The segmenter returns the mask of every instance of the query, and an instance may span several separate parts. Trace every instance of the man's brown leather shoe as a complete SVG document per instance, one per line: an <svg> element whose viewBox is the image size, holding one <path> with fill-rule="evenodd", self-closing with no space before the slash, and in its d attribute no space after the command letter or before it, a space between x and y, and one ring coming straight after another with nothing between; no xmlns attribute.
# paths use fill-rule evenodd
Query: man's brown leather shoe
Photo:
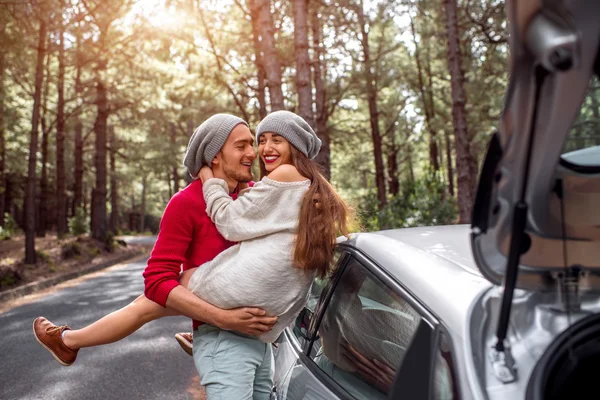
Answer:
<svg viewBox="0 0 600 400"><path fill-rule="evenodd" d="M183 350L191 356L193 356L193 334L189 332L184 332L182 333L178 333L174 336L178 342Z"/></svg>
<svg viewBox="0 0 600 400"><path fill-rule="evenodd" d="M65 345L62 339L62 333L66 330L72 330L68 325L56 326L44 317L37 317L33 323L33 331L37 341L52 354L57 361L64 366L69 366L73 364L77 356L78 350L72 349Z"/></svg>

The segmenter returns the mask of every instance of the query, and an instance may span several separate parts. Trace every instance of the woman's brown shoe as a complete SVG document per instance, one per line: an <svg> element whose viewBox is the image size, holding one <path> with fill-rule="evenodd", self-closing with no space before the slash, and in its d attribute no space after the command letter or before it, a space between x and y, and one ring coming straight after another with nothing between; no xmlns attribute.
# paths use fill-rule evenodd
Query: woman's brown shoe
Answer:
<svg viewBox="0 0 600 400"><path fill-rule="evenodd" d="M63 343L62 334L65 330L72 330L69 326L65 325L61 326L56 326L44 317L37 317L33 323L33 331L36 339L43 347L49 351L58 362L64 366L69 366L73 364L76 359L78 351L70 348Z"/></svg>
<svg viewBox="0 0 600 400"><path fill-rule="evenodd" d="M183 350L191 356L193 356L193 334L190 332L185 332L183 333L178 333L174 336L178 342Z"/></svg>

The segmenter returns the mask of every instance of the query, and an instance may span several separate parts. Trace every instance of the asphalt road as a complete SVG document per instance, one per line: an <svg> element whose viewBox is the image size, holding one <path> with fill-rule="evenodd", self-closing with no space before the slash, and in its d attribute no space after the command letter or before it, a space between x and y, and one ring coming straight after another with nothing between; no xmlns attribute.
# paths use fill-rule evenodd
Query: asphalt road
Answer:
<svg viewBox="0 0 600 400"><path fill-rule="evenodd" d="M32 322L38 316L43 316L58 324L68 324L73 328L82 327L127 304L143 292L143 280L141 274L146 264L144 260L118 268L113 268L99 275L72 286L58 290L31 303L19 306L0 315L0 400L25 399L95 400L126 399L194 399L198 386L198 377L191 357L182 351L173 336L177 332L191 330L191 321L183 317L169 317L148 324L129 337L119 342L99 347L82 349L75 364L70 367L63 367L43 348L37 343L32 332Z"/></svg>

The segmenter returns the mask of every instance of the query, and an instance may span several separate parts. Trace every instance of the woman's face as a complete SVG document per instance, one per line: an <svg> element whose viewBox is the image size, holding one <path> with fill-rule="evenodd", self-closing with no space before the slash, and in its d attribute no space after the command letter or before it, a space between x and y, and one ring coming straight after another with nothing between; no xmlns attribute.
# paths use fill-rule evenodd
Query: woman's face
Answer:
<svg viewBox="0 0 600 400"><path fill-rule="evenodd" d="M268 133L270 132L262 134L259 138L258 149L258 153L265 166L267 173L272 171L280 165L285 164L292 164L291 145L287 140L281 136L275 133Z"/></svg>

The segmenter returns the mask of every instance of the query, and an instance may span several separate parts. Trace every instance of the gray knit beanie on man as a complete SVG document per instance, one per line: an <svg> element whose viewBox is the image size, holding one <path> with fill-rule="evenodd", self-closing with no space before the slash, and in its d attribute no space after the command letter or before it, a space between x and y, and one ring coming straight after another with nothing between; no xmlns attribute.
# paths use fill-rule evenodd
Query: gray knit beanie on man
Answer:
<svg viewBox="0 0 600 400"><path fill-rule="evenodd" d="M243 119L229 114L222 113L213 115L201 124L194 132L189 141L187 149L184 158L184 164L190 175L195 179L202 166L206 165L211 166L212 161L216 155L221 149L233 129L240 124L248 125Z"/></svg>
<svg viewBox="0 0 600 400"><path fill-rule="evenodd" d="M289 111L275 111L266 116L259 124L257 128L256 138L256 142L259 143L259 137L263 134L269 132L278 134L288 140L292 145L309 158L312 159L318 154L321 146L321 141L307 122L301 117Z"/></svg>

